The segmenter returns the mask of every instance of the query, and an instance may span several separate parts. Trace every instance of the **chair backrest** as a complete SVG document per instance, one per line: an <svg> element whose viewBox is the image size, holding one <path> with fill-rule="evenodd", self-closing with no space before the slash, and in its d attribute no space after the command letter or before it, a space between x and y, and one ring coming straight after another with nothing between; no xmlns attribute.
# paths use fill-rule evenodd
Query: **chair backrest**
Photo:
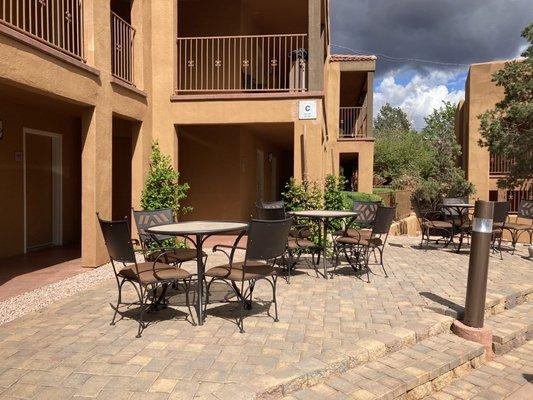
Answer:
<svg viewBox="0 0 533 400"><path fill-rule="evenodd" d="M517 212L518 217L523 218L529 219L533 219L533 200L521 200Z"/></svg>
<svg viewBox="0 0 533 400"><path fill-rule="evenodd" d="M155 239L158 240L163 240L173 238L170 236L149 234L145 231L151 227L159 225L169 224L174 222L174 217L172 209L166 208L167 209L162 209L150 211L139 211L133 210L133 214L135 219L139 237L143 245L147 245Z"/></svg>
<svg viewBox="0 0 533 400"><path fill-rule="evenodd" d="M130 229L128 220L123 220L111 221L103 220L97 215L109 256L111 260L126 263L135 263L135 255L131 238Z"/></svg>
<svg viewBox="0 0 533 400"><path fill-rule="evenodd" d="M493 224L494 223L505 223L507 219L509 211L510 211L510 203L506 201L501 201L503 202L494 202Z"/></svg>
<svg viewBox="0 0 533 400"><path fill-rule="evenodd" d="M250 223L247 235L248 235L246 251L246 260L271 260L280 257L285 251L289 232L293 222L292 218L287 218L289 219L270 221L256 220L252 219Z"/></svg>
<svg viewBox="0 0 533 400"><path fill-rule="evenodd" d="M271 207L264 207L264 203L263 205L256 205L257 215L257 219L267 221L278 220L286 220L286 213L284 207L279 208Z"/></svg>
<svg viewBox="0 0 533 400"><path fill-rule="evenodd" d="M396 207L386 207L380 206L377 210L372 230L372 235L379 235L388 234L395 215Z"/></svg>
<svg viewBox="0 0 533 400"><path fill-rule="evenodd" d="M364 201L355 201L354 199L353 206L353 211L358 212L358 216L355 218L355 222L362 224L370 225L374 222L376 215L377 210L380 205L380 202Z"/></svg>
<svg viewBox="0 0 533 400"><path fill-rule="evenodd" d="M467 196L463 196L465 197L457 197L443 198L443 205L456 204L468 204L469 200ZM459 217L460 213L454 208L444 208L444 213L448 216L455 217ZM468 213L468 209L464 208L462 211L463 215Z"/></svg>

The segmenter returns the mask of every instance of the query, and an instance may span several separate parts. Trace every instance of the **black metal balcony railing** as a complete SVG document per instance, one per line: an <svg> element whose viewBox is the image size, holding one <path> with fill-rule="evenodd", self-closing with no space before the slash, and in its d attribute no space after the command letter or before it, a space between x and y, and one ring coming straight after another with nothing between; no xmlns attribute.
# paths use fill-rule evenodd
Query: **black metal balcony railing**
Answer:
<svg viewBox="0 0 533 400"><path fill-rule="evenodd" d="M116 77L132 85L134 84L134 45L135 29L127 22L114 13L112 11L111 16L112 64L112 74Z"/></svg>
<svg viewBox="0 0 533 400"><path fill-rule="evenodd" d="M339 138L361 138L367 136L367 112L366 105L362 107L340 107L339 114Z"/></svg>
<svg viewBox="0 0 533 400"><path fill-rule="evenodd" d="M83 0L0 0L0 23L14 29L51 47L79 60L84 60L83 39Z"/></svg>
<svg viewBox="0 0 533 400"><path fill-rule="evenodd" d="M210 37L182 37L177 39L177 63L176 92L280 92L303 91L307 89L306 75L307 59L307 34L293 34L291 35L265 35Z"/></svg>
<svg viewBox="0 0 533 400"><path fill-rule="evenodd" d="M513 160L509 160L502 156L498 155L490 154L489 175L504 175L509 173L511 165L513 164Z"/></svg>

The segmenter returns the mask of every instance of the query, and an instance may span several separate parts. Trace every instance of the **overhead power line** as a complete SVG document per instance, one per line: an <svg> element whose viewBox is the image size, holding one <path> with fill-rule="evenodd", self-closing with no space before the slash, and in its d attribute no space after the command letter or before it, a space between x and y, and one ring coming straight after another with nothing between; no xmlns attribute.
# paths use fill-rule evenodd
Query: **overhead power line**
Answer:
<svg viewBox="0 0 533 400"><path fill-rule="evenodd" d="M414 58L410 58L394 57L381 53L372 53L387 61L396 62L410 62L425 63L437 65L462 67L469 66L469 64L455 63L444 62L431 60L427 60ZM332 44L333 47L335 47L351 51L355 54L368 54L367 52L363 52L344 46L336 44Z"/></svg>

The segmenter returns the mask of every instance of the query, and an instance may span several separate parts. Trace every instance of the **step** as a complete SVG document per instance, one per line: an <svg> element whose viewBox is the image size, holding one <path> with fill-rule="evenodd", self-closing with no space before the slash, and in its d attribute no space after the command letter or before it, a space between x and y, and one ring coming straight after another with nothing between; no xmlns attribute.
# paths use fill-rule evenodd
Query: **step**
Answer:
<svg viewBox="0 0 533 400"><path fill-rule="evenodd" d="M396 327L389 331L371 335L349 342L334 350L327 351L320 356L307 359L285 366L266 376L261 376L248 384L253 399L279 399L296 391L320 384L330 377L336 376L359 365L364 365L385 356L390 355L402 349L408 349L420 342L444 333L449 333L453 318L430 312L419 315L417 319Z"/></svg>
<svg viewBox="0 0 533 400"><path fill-rule="evenodd" d="M428 396L426 400L490 399L511 399L516 400L533 398L533 382L527 382L533 371L533 341L527 341L519 347L502 356L497 356L491 361L483 365L460 378L454 380L439 391L435 392Z"/></svg>
<svg viewBox="0 0 533 400"><path fill-rule="evenodd" d="M492 316L486 320L486 325L492 329L493 337L493 350L496 355L504 354L517 347L522 345L528 340L533 339L533 302L527 302L496 315Z"/></svg>
<svg viewBox="0 0 533 400"><path fill-rule="evenodd" d="M337 376L333 376L314 386L291 393L286 399L310 400L317 399L351 399L384 400L400 398L405 399L420 399L434 391L438 391L447 385L453 379L460 376L481 365L484 355L483 346L460 338L450 333L443 333L422 341L412 346L384 356L372 362L351 369Z"/></svg>

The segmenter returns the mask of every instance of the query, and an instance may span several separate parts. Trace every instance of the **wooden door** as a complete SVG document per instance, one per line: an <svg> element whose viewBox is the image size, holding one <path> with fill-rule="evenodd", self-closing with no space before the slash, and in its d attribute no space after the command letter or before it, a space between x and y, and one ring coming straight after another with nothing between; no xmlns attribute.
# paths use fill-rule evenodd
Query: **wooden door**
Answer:
<svg viewBox="0 0 533 400"><path fill-rule="evenodd" d="M26 245L27 249L53 244L53 214L53 148L52 137L27 133L25 138L26 186Z"/></svg>

